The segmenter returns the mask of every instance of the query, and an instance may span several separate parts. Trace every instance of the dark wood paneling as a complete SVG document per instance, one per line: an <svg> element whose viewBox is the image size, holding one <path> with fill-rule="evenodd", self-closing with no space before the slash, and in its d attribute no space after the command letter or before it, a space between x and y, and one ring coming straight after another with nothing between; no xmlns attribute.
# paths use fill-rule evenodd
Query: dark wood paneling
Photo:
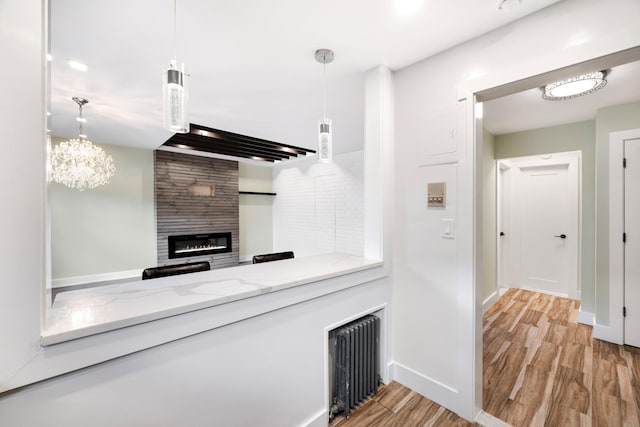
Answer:
<svg viewBox="0 0 640 427"><path fill-rule="evenodd" d="M162 145L183 149L206 152L270 162L287 160L292 157L316 153L313 150L275 142L262 139L206 127L191 123L190 132L185 134L175 134Z"/></svg>
<svg viewBox="0 0 640 427"><path fill-rule="evenodd" d="M239 260L239 215L238 162L157 150L155 154L155 197L157 232L158 265L168 265L194 261L210 261L212 269L237 265ZM168 235L178 235L208 233L215 232L232 232L232 251L228 253L173 259L168 259ZM215 187L214 197L191 195L186 188L193 183Z"/></svg>

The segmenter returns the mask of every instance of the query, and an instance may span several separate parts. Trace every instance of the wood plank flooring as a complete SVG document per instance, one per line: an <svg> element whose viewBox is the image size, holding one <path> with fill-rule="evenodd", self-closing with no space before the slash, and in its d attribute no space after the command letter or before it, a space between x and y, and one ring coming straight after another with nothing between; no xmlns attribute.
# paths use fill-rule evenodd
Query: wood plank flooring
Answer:
<svg viewBox="0 0 640 427"><path fill-rule="evenodd" d="M338 417L331 423L331 427L446 427L463 427L476 425L465 420L454 413L394 381L387 385L381 385L377 395L364 403L353 413L349 419Z"/></svg>
<svg viewBox="0 0 640 427"><path fill-rule="evenodd" d="M631 347L614 345L593 338L591 327L578 323L579 301L522 290L509 289L484 316L483 333L483 403L485 411L517 427L526 426L547 426L640 427L640 350Z"/></svg>
<svg viewBox="0 0 640 427"><path fill-rule="evenodd" d="M593 338L591 327L578 323L579 301L522 290L509 289L484 316L483 329L483 410L515 427L640 427L640 349L607 343ZM475 425L396 382L382 386L377 396L364 403L349 419L336 418L331 427L351 427L470 426Z"/></svg>

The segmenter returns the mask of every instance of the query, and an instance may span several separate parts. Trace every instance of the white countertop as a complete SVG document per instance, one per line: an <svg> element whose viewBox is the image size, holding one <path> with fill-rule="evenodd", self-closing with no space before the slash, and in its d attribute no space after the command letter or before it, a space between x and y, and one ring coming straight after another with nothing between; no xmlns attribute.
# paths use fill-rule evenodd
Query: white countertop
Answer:
<svg viewBox="0 0 640 427"><path fill-rule="evenodd" d="M325 254L319 255L180 275L142 281L136 281L59 293L49 311L46 329L42 335L42 345L49 345L154 320L310 283L382 265L382 261L343 254Z"/></svg>

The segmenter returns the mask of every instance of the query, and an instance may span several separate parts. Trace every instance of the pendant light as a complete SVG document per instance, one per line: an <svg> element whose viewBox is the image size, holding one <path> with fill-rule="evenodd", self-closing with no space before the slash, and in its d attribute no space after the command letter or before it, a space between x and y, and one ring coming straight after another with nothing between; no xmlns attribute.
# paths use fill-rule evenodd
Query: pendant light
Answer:
<svg viewBox="0 0 640 427"><path fill-rule="evenodd" d="M176 0L173 0L173 29L174 57L170 62L169 67L164 71L163 80L163 124L166 129L175 133L189 133L188 112L188 98L186 74L184 64L178 64L177 59L177 13Z"/></svg>
<svg viewBox="0 0 640 427"><path fill-rule="evenodd" d="M76 97L72 98L79 106L79 114L77 118L79 125L79 138L61 142L52 149L50 155L50 160L52 179L57 182L80 191L97 187L108 183L115 172L115 167L112 156L106 154L104 150L88 140L83 130L83 124L87 122L83 115L83 108L89 101L83 98Z"/></svg>
<svg viewBox="0 0 640 427"><path fill-rule="evenodd" d="M332 62L334 58L334 52L328 49L318 49L315 53L316 62L323 64L323 117L319 122L319 135L318 133L319 147L318 152L319 162L324 163L328 163L332 161L332 129L331 121L326 114L326 64Z"/></svg>

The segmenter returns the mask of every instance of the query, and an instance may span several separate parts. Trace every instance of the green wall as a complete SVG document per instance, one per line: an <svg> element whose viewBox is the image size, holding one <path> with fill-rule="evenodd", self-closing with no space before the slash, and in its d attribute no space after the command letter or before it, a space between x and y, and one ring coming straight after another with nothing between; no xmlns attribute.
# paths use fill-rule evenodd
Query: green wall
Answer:
<svg viewBox="0 0 640 427"><path fill-rule="evenodd" d="M640 102L627 104L599 109L596 118L597 185L596 189L597 199L597 231L596 240L597 244L596 253L597 264L596 289L597 304L595 312L597 325L609 326L609 199L608 195L609 189L609 133L617 131L640 128Z"/></svg>
<svg viewBox="0 0 640 427"><path fill-rule="evenodd" d="M97 143L114 159L116 171L108 184L96 188L79 191L55 182L51 183L49 198L51 229L51 259L52 279L57 279L140 269L156 265L156 247L153 184L153 151ZM52 145L59 143L60 139L52 139Z"/></svg>
<svg viewBox="0 0 640 427"><path fill-rule="evenodd" d="M559 152L582 151L582 236L581 289L582 311L594 313L595 309L595 163L595 121L586 121L557 126L495 136L495 159L502 159Z"/></svg>

